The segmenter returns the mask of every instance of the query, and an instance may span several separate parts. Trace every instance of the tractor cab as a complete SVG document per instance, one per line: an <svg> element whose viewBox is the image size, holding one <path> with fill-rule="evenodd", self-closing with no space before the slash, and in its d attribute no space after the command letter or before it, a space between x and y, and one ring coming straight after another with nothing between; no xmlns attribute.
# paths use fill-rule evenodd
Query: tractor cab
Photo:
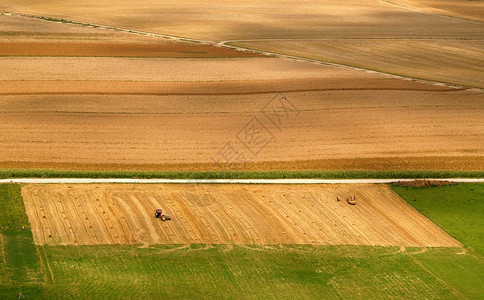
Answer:
<svg viewBox="0 0 484 300"><path fill-rule="evenodd" d="M156 209L155 212L155 218L158 218L162 220L163 221L167 220L171 220L171 216L167 215L163 213L162 209Z"/></svg>

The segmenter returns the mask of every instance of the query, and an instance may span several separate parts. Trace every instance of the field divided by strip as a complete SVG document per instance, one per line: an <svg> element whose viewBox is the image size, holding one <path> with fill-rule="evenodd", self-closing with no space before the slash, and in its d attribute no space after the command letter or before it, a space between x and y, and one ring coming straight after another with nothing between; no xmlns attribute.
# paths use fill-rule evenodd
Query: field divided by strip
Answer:
<svg viewBox="0 0 484 300"><path fill-rule="evenodd" d="M419 247L459 247L460 243L453 239L442 230L403 201L387 187L382 185L314 185L308 186L224 185L27 185L22 190L28 215L33 229L36 244L59 245L140 244L243 244L266 245L283 244L364 245ZM155 208L162 208L174 218L170 221L163 222L153 217ZM343 199L351 195L357 196L358 204L354 206L348 205Z"/></svg>

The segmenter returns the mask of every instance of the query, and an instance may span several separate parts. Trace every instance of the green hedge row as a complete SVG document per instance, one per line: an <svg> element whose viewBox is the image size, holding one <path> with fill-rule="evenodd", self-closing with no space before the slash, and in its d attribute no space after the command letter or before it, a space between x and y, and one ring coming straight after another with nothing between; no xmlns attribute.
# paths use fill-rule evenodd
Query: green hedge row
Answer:
<svg viewBox="0 0 484 300"><path fill-rule="evenodd" d="M352 171L323 171L319 170L297 171L276 170L272 171L87 171L65 170L37 169L0 169L0 178L6 179L9 178L156 178L179 179L274 179L297 178L338 179L357 179L372 178L376 179L395 178L484 178L484 171L419 171L405 171L401 170L391 171L370 171L366 170Z"/></svg>

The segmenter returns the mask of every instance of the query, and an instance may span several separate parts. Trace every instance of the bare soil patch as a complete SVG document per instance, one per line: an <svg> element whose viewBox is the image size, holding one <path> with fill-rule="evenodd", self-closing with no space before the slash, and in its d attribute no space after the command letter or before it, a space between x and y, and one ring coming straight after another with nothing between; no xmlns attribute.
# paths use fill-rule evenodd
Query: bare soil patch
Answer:
<svg viewBox="0 0 484 300"><path fill-rule="evenodd" d="M395 245L409 247L458 247L462 245L410 206L384 185L319 185L315 186L247 185L202 185L190 190L185 185L27 185L22 191L36 244L63 245L129 244L255 244L259 245L282 244L374 245L387 246ZM163 222L154 218L154 209L160 207L172 216L172 220ZM207 204L200 201L207 191L217 188L216 195ZM353 194L357 200L357 205L349 205L344 201L336 201L336 197L343 198Z"/></svg>

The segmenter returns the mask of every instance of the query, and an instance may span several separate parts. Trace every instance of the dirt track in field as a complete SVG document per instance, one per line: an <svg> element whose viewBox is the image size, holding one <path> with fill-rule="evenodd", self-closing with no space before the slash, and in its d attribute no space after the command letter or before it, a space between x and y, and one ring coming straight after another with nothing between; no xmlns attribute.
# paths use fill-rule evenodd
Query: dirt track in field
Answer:
<svg viewBox="0 0 484 300"><path fill-rule="evenodd" d="M153 44L143 43L110 43L90 42L92 43L80 42L75 43L69 42L8 42L0 43L0 56L66 56L89 57L145 57L192 58L216 58L239 57L257 57L258 55L251 53L240 51L234 51L227 48L218 47L185 43L176 44L172 43Z"/></svg>
<svg viewBox="0 0 484 300"><path fill-rule="evenodd" d="M369 245L417 247L457 247L462 245L403 201L385 185L316 185L308 186L294 185L290 186L248 185L92 185L29 185L23 187L22 192L36 244L64 245L129 244L180 244L203 243L228 244L286 244ZM174 219L164 222L154 218L154 208L162 207ZM344 198L350 195L356 195L357 205L351 206L344 201L337 202L336 197Z"/></svg>

